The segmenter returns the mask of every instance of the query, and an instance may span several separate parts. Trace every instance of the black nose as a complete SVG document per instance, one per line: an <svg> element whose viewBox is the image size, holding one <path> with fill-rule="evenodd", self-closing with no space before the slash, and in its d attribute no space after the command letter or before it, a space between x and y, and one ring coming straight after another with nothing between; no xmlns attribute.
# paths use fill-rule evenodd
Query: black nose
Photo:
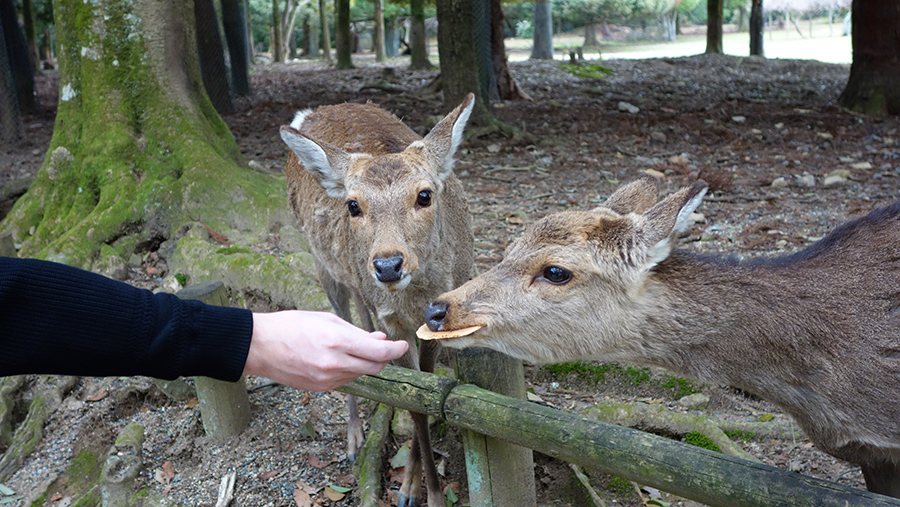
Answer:
<svg viewBox="0 0 900 507"><path fill-rule="evenodd" d="M435 301L428 306L425 311L425 317L426 323L429 329L434 332L438 332L447 314L448 304L441 301Z"/></svg>
<svg viewBox="0 0 900 507"><path fill-rule="evenodd" d="M388 283L395 282L401 279L402 275L403 255L395 255L390 257L385 257L375 258L373 262L376 278L383 283Z"/></svg>

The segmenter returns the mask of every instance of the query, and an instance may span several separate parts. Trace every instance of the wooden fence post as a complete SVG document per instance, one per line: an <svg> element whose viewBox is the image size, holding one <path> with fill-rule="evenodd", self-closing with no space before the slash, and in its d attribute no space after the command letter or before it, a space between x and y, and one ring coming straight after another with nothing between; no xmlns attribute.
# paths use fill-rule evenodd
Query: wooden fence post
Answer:
<svg viewBox="0 0 900 507"><path fill-rule="evenodd" d="M532 507L536 505L533 463L533 454L531 450L500 439L489 437L475 431L463 430L463 440L469 487L469 500L472 507ZM471 348L456 351L457 375L459 381L470 384L518 399L525 399L524 369L521 361L492 350L480 348Z"/></svg>
<svg viewBox="0 0 900 507"><path fill-rule="evenodd" d="M195 383L204 429L207 435L217 442L224 442L239 434L249 426L251 419L249 397L243 375L237 382L226 382L204 377L195 377ZM229 306L224 285L219 281L205 281L182 289L175 295L182 299L194 299L211 305Z"/></svg>

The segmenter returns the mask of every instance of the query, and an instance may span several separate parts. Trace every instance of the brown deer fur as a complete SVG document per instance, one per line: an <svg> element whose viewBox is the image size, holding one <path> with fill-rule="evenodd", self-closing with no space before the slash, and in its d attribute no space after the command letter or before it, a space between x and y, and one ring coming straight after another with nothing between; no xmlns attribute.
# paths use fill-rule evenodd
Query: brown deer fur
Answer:
<svg viewBox="0 0 900 507"><path fill-rule="evenodd" d="M291 149L286 169L289 202L300 228L306 234L321 284L337 314L350 321L349 297L354 299L365 328L373 329L372 321L392 339L402 339L410 342L410 351L400 364L432 372L438 346L424 343L420 355L416 353L415 333L424 309L433 298L471 278L473 262L471 220L461 182L452 173L453 156L462 139L462 132L474 102L471 93L464 102L433 128L424 140L391 114L372 104L341 104L298 113L292 125L281 127L281 136ZM416 431L400 499L417 505L421 487L421 472L424 465L429 507L444 506L432 455L426 416L413 414ZM351 399L348 455L353 456L362 439L362 428L356 413L355 400Z"/></svg>
<svg viewBox="0 0 900 507"><path fill-rule="evenodd" d="M477 325L486 326L469 336L441 341L450 347L483 346L535 363L590 359L658 366L708 382L726 382L783 406L821 450L861 466L870 491L900 497L900 327L900 201L840 227L826 237L795 255L749 261L670 251L675 237L687 227L689 214L699 206L707 187L701 181L656 203L658 183L648 176L620 187L604 205L592 211L566 211L540 219L509 247L503 260L490 271L439 297L425 313L431 331L445 331Z"/></svg>

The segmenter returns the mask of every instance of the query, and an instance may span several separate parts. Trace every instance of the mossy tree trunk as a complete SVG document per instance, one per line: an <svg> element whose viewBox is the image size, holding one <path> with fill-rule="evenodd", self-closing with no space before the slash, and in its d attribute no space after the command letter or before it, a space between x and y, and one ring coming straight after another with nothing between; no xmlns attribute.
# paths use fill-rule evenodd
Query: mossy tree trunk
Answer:
<svg viewBox="0 0 900 507"><path fill-rule="evenodd" d="M350 0L335 0L335 9L336 13L335 18L335 41L337 57L336 67L339 69L349 69L353 68L351 56L352 50L352 35L350 27Z"/></svg>
<svg viewBox="0 0 900 507"><path fill-rule="evenodd" d="M708 13L707 28L707 42L705 54L723 54L723 39L724 7L724 0L707 0L707 9Z"/></svg>
<svg viewBox="0 0 900 507"><path fill-rule="evenodd" d="M900 31L900 3L875 0L854 0L852 4L852 26L851 31L853 51L853 59L847 84L839 99L841 105L855 111L871 114L882 115L887 114L896 115L900 114Z"/></svg>
<svg viewBox="0 0 900 507"><path fill-rule="evenodd" d="M428 70L434 67L428 59L428 47L427 34L425 24L424 0L410 0L410 32L408 35L410 54L410 69L415 70Z"/></svg>
<svg viewBox="0 0 900 507"><path fill-rule="evenodd" d="M104 0L58 0L53 3L59 46L60 101L48 154L28 193L21 198L0 227L0 235L9 232L20 246L19 257L42 257L90 269L102 246L128 235L154 235L168 237L183 223L196 219L221 232L247 227L248 215L257 216L262 205L273 206L271 199L284 200L274 181L263 180L260 174L245 168L236 142L208 99L199 72L192 2Z"/></svg>
<svg viewBox="0 0 900 507"><path fill-rule="evenodd" d="M460 0L460 1L437 2L438 32L438 46L440 61L444 108L447 112L460 103L469 92L475 93L476 101L470 119L470 125L483 126L493 123L494 118L488 107L491 92L496 93L496 80L492 81L493 68L490 53L490 24L484 4L490 0Z"/></svg>

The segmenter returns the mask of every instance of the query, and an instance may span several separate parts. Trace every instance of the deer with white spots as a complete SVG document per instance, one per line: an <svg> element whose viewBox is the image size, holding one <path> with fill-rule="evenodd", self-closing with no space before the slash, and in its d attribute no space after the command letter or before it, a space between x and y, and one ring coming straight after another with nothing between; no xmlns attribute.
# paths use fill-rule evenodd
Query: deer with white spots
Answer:
<svg viewBox="0 0 900 507"><path fill-rule="evenodd" d="M438 295L461 284L471 277L473 268L473 240L470 215L462 184L452 172L454 158L475 98L470 94L463 103L436 125L423 139L390 113L374 105L348 103L299 112L290 126L281 127L281 136L291 150L286 168L289 202L299 226L307 237L319 280L336 314L351 321L350 298L354 300L363 328L383 330L391 339L408 340L410 347L400 366L432 372L439 345L425 341L417 354L415 333L426 305ZM424 468L428 507L445 507L434 461L426 415L413 414L415 433L400 495L400 505L418 505ZM348 455L352 460L362 443L363 433L355 398L351 397L348 433Z"/></svg>

